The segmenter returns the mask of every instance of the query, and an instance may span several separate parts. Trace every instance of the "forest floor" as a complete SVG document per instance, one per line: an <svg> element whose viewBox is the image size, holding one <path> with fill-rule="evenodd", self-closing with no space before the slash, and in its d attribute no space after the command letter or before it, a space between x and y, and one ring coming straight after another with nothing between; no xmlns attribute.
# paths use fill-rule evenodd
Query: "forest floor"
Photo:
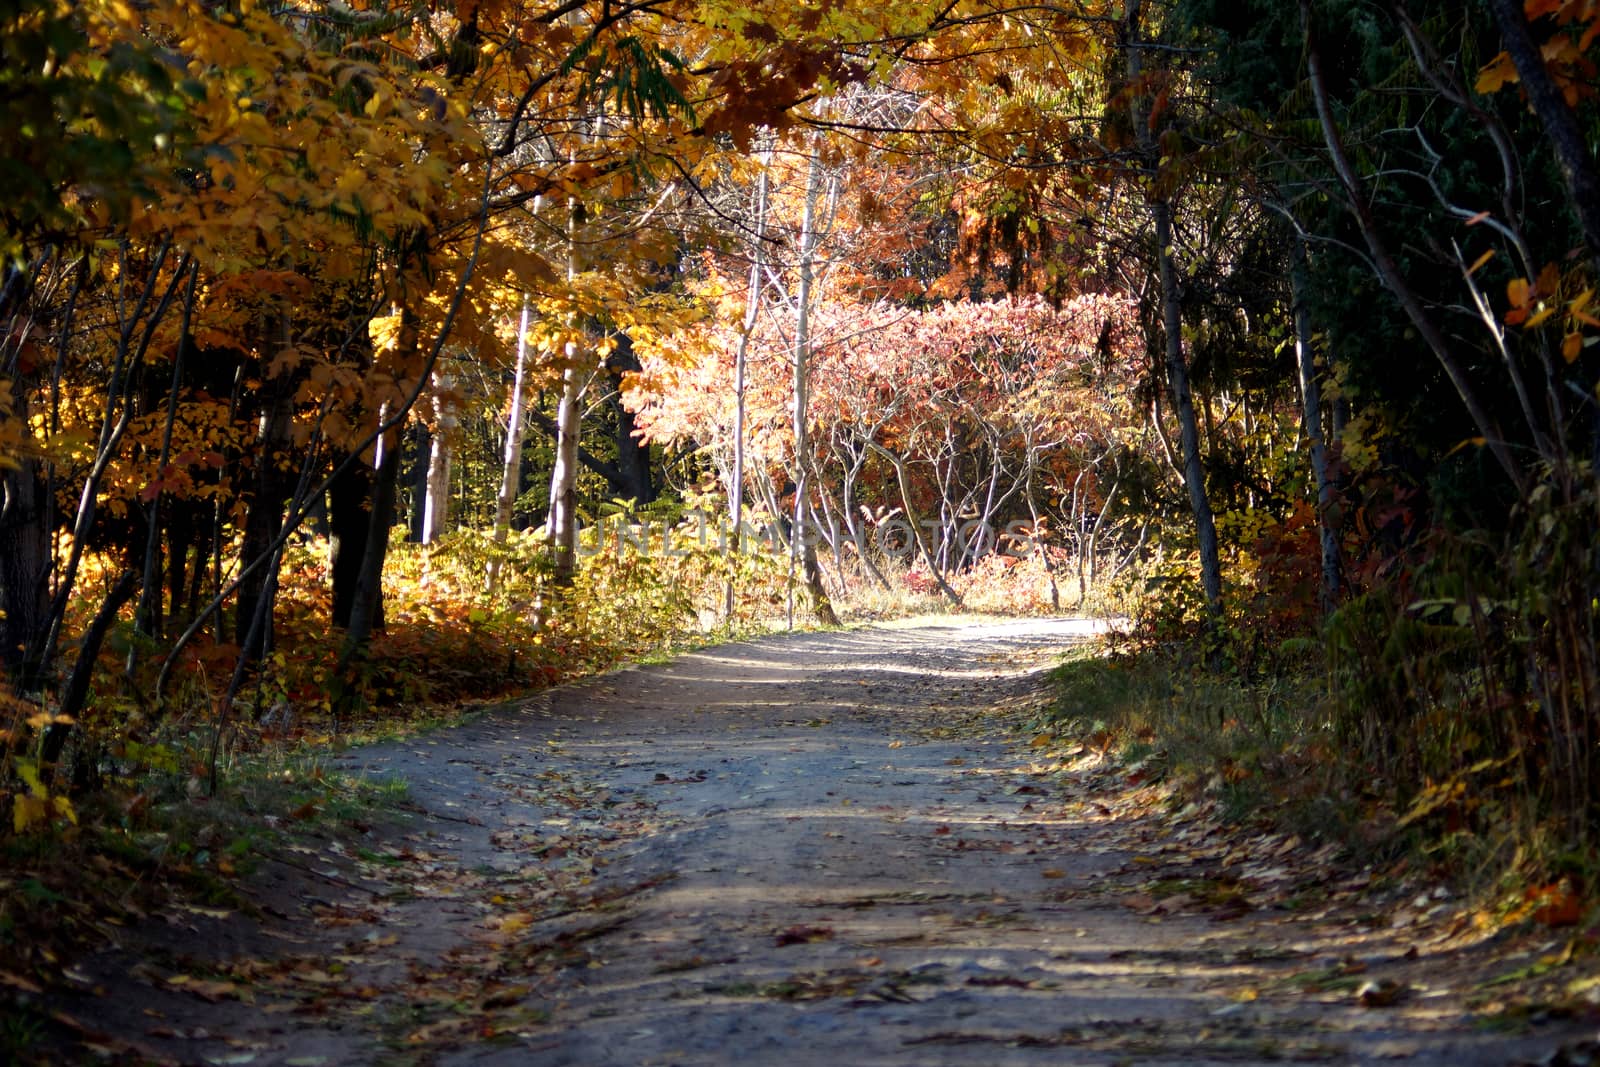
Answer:
<svg viewBox="0 0 1600 1067"><path fill-rule="evenodd" d="M1594 959L1567 933L1531 926L1484 933L1444 886L1397 882L1339 860L1335 847L1219 822L1205 810L1172 811L1163 787L1077 746L1059 750L1019 728L1050 699L1043 672L1095 628L1082 620L942 620L759 639L604 675L418 738L348 750L333 762L341 772L408 783L403 803L346 826L302 830L259 857L244 884L253 908L181 905L111 933L117 944L75 967L78 991L51 1004L85 1060L193 1064L693 1065L1182 1064L1281 1062L1480 1064L1587 1062L1599 1017L1580 995L1552 1013L1529 984L1555 970L1565 991L1596 988Z"/></svg>

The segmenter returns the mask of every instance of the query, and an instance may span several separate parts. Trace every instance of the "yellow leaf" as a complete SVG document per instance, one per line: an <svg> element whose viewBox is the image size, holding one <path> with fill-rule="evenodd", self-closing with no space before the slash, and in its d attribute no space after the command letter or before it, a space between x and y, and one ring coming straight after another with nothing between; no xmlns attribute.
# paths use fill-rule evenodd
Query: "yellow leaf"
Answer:
<svg viewBox="0 0 1600 1067"><path fill-rule="evenodd" d="M78 825L78 818L70 799L64 796L55 796L51 801L57 817L64 818L74 826Z"/></svg>
<svg viewBox="0 0 1600 1067"><path fill-rule="evenodd" d="M47 797L48 793L42 781L38 765L35 761L19 759L15 765L16 772L22 779L27 786L32 796L43 799Z"/></svg>
<svg viewBox="0 0 1600 1067"><path fill-rule="evenodd" d="M36 796L18 794L13 799L13 820L14 832L18 834L24 833L34 826L47 820L49 810L46 801Z"/></svg>
<svg viewBox="0 0 1600 1067"><path fill-rule="evenodd" d="M1562 354L1565 360L1569 363L1575 362L1583 350L1583 336L1579 333L1572 333L1565 336L1562 346Z"/></svg>
<svg viewBox="0 0 1600 1067"><path fill-rule="evenodd" d="M1468 274L1470 275L1475 273L1491 259L1496 254L1496 250L1491 248L1478 257L1468 269Z"/></svg>
<svg viewBox="0 0 1600 1067"><path fill-rule="evenodd" d="M402 318L399 314L384 316L378 316L371 319L368 324L369 334L375 351L379 353L390 351L397 347Z"/></svg>
<svg viewBox="0 0 1600 1067"><path fill-rule="evenodd" d="M514 912L490 921L491 925L508 934L520 932L532 925L534 917L531 913L523 912Z"/></svg>
<svg viewBox="0 0 1600 1067"><path fill-rule="evenodd" d="M1526 321L1523 325L1525 329L1531 329L1539 325L1553 315L1556 309L1552 306L1545 306Z"/></svg>

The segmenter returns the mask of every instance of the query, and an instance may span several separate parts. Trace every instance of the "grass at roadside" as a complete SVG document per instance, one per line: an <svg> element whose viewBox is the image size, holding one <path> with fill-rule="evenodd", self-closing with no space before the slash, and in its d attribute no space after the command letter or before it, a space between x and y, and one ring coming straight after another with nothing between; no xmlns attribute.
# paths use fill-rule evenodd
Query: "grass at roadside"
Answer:
<svg viewBox="0 0 1600 1067"><path fill-rule="evenodd" d="M328 772L320 760L303 753L275 753L237 761L212 795L202 775L155 771L114 783L79 804L77 826L59 825L5 839L0 860L0 1002L6 1022L0 1026L0 1063L49 1062L56 1049L84 1040L76 1021L45 1006L60 992L91 992L94 980L76 965L86 951L107 947L125 927L156 917L181 923L186 916L237 911L257 916L257 901L242 887L266 863L300 864L294 855L308 836L358 849L365 832L395 815L406 802L405 783L363 780Z"/></svg>
<svg viewBox="0 0 1600 1067"><path fill-rule="evenodd" d="M1076 648L1052 676L1052 702L1026 725L1041 748L1075 754L1075 765L1090 767L1109 795L1135 799L1161 813L1170 841L1224 841L1243 867L1219 866L1207 875L1234 885L1237 871L1262 861L1300 886L1291 894L1276 893L1268 885L1245 882L1257 904L1291 912L1336 910L1376 929L1405 929L1418 944L1478 949L1471 1006L1486 1027L1517 1027L1551 1017L1593 1016L1600 1004L1600 921L1593 904L1591 869L1576 857L1545 848L1536 831L1520 823L1452 822L1448 812L1397 804L1391 785L1367 773L1350 750L1338 746L1334 715L1315 672L1250 682L1206 670L1176 645L1132 651L1092 647ZM1168 894L1209 901L1201 882L1166 882L1152 857L1146 892L1156 908ZM1317 886L1340 887L1331 898Z"/></svg>
<svg viewBox="0 0 1600 1067"><path fill-rule="evenodd" d="M1273 678L1253 684L1209 671L1179 650L1162 649L1117 653L1091 646L1074 650L1053 676L1056 702L1038 726L1082 739L1127 763L1149 764L1152 773L1174 776L1181 789L1215 798L1229 818L1241 821L1264 815L1326 832L1337 826L1353 834L1365 818L1387 818L1378 810L1361 811L1361 790L1337 782L1325 723L1320 720L1315 687L1308 678Z"/></svg>
<svg viewBox="0 0 1600 1067"><path fill-rule="evenodd" d="M1075 649L1052 676L1053 703L1027 726L1059 744L1075 746L1101 759L1113 779L1130 784L1161 783L1170 813L1216 820L1236 833L1273 832L1337 850L1343 867L1366 872L1378 920L1432 893L1451 900L1449 920L1460 937L1502 936L1550 945L1535 960L1558 959L1558 964L1517 971L1508 982L1522 992L1519 1011L1531 1000L1562 1011L1591 1009L1596 981L1569 989L1576 969L1591 970L1600 936L1600 919L1593 905L1593 862L1551 848L1535 826L1487 818L1496 799L1491 789L1475 801L1470 822L1424 787L1408 803L1339 741L1338 712L1313 666L1250 680L1208 669L1181 645L1132 649L1112 645ZM1461 786L1444 799L1460 805Z"/></svg>

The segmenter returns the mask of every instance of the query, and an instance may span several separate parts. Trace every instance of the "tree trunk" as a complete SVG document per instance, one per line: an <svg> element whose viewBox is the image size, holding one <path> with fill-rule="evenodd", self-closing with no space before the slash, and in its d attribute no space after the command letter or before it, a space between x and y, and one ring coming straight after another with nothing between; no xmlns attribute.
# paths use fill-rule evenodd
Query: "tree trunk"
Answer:
<svg viewBox="0 0 1600 1067"><path fill-rule="evenodd" d="M286 375L268 379L261 387L262 405L254 454L253 489L245 520L239 559L250 562L269 555L282 528L286 505L294 490L296 475L280 462L281 455L292 447L291 432L293 382ZM246 660L257 661L272 649L273 638L270 614L264 627L251 628L259 603L275 580L269 565L252 572L238 588L235 619L235 637Z"/></svg>
<svg viewBox="0 0 1600 1067"><path fill-rule="evenodd" d="M431 442L423 514L422 544L430 545L449 528L449 497L451 481L451 459L449 446L441 434L434 434Z"/></svg>
<svg viewBox="0 0 1600 1067"><path fill-rule="evenodd" d="M815 149L809 161L799 247L795 332L792 361L793 419L795 474L795 492L791 531L788 617L791 628L793 624L793 588L797 560L801 565L816 617L826 625L837 625L838 621L823 587L815 550L808 487L811 464L808 431L809 358L811 345L810 318L816 255L821 240L818 217L823 182L822 163Z"/></svg>
<svg viewBox="0 0 1600 1067"><path fill-rule="evenodd" d="M524 420L524 396L527 362L527 337L530 315L529 300L524 295L519 318L517 353L507 421L507 435L492 538L495 545L502 547L508 542L514 504L520 492ZM487 566L487 588L492 595L498 588L502 562L499 554L492 554Z"/></svg>
<svg viewBox="0 0 1600 1067"><path fill-rule="evenodd" d="M358 459L346 465L335 477L328 491L328 516L330 529L332 602L331 619L334 626L349 629L367 539L369 500L372 490L372 469Z"/></svg>
<svg viewBox="0 0 1600 1067"><path fill-rule="evenodd" d="M107 633L116 621L119 612L139 587L141 575L130 569L125 572L108 593L82 638L73 667L61 692L58 710L59 721L54 723L46 730L41 747L41 763L50 768L53 776L62 750L73 729L73 724L87 701L95 664Z"/></svg>
<svg viewBox="0 0 1600 1067"><path fill-rule="evenodd" d="M372 478L372 498L361 559L351 606L342 659L347 663L358 652L364 649L372 634L384 628L382 576L391 530L394 520L401 455L400 444L404 424L392 428L380 438L380 452ZM380 412L380 423L387 417L386 412Z"/></svg>
<svg viewBox="0 0 1600 1067"><path fill-rule="evenodd" d="M570 364L563 372L561 397L558 409L555 455L551 479L548 539L554 553L554 578L558 585L570 585L576 572L577 519L576 508L577 501L578 445L581 433L582 399L592 372ZM577 360L575 343L568 346L570 360Z"/></svg>
<svg viewBox="0 0 1600 1067"><path fill-rule="evenodd" d="M1203 593L1213 614L1221 609L1221 567L1215 521L1207 490L1198 428L1182 337L1182 297L1177 268L1172 256L1173 216L1170 195L1159 188L1161 177L1159 151L1144 110L1142 93L1131 96L1130 111L1151 192L1149 208L1154 225L1154 248L1158 263L1168 385L1180 431L1182 472L1196 528ZM1128 5L1127 34L1129 81L1137 86L1141 77L1143 43L1140 26L1140 3L1136 0Z"/></svg>
<svg viewBox="0 0 1600 1067"><path fill-rule="evenodd" d="M1303 428L1309 447L1309 457L1316 488L1322 576L1321 600L1325 612L1331 612L1339 600L1341 581L1341 564L1338 532L1334 525L1333 506L1333 487L1330 481L1322 425L1320 377L1316 371L1312 324L1308 301L1310 279L1306 245L1303 237L1297 230L1293 238L1291 270L1295 340L1303 407Z"/></svg>
<svg viewBox="0 0 1600 1067"><path fill-rule="evenodd" d="M451 438L458 421L450 403L435 396L436 431L432 436L426 480L421 543L428 546L448 530L451 481ZM454 384L448 376L436 376L436 385L445 392Z"/></svg>
<svg viewBox="0 0 1600 1067"><path fill-rule="evenodd" d="M54 515L53 496L41 463L31 449L24 449L0 477L0 660L16 692L31 693L42 683L45 664L40 659L52 619L49 583L54 564L51 536ZM33 284L33 276L8 263L0 273L0 336L12 336ZM12 417L22 426L31 425L29 398L40 382L25 371L9 351L7 371L11 374ZM70 326L87 271L86 259L79 267L63 316L57 347L58 354L52 381L52 396L59 396L59 378ZM53 429L57 414L54 408L49 416Z"/></svg>
<svg viewBox="0 0 1600 1067"><path fill-rule="evenodd" d="M771 152L763 153L762 168L758 179L754 209L754 233L751 242L751 261L743 320L735 352L733 459L729 506L732 531L731 551L736 557L740 549L745 471L745 437L748 354L751 336L758 320L761 304L761 285ZM736 591L731 571L725 587L724 618L732 618Z"/></svg>
<svg viewBox="0 0 1600 1067"><path fill-rule="evenodd" d="M618 497L643 505L653 502L656 496L649 446L638 436L635 416L622 401L622 389L625 372L638 372L642 368L633 349L631 338L625 333L620 333L616 340L616 345L606 360L610 389L605 400L614 420L614 444L617 455L616 466L619 479L613 486Z"/></svg>
<svg viewBox="0 0 1600 1067"><path fill-rule="evenodd" d="M561 395L558 408L554 463L552 471L547 529L549 543L553 551L553 578L558 586L570 586L576 572L576 551L578 530L576 504L583 396L594 374L578 335L583 325L575 317L569 324L569 339L565 345ZM568 246L568 284L574 286L583 269L580 255L581 205L575 199L569 204L567 230Z"/></svg>
<svg viewBox="0 0 1600 1067"><path fill-rule="evenodd" d="M413 422L406 437L406 448L407 464L405 478L410 504L407 514L407 538L412 543L421 544L423 540L428 484L429 468L432 452L432 435L422 421ZM363 496L367 490L363 487Z"/></svg>
<svg viewBox="0 0 1600 1067"><path fill-rule="evenodd" d="M50 624L50 601L48 584L53 564L49 528L49 502L36 459L21 456L16 467L5 471L0 509L0 609L4 609L0 629L3 639L3 662L14 687L22 693L32 692L40 683L43 664L35 659ZM25 417L24 397L16 396L16 417ZM21 379L15 384L20 392Z"/></svg>
<svg viewBox="0 0 1600 1067"><path fill-rule="evenodd" d="M431 359L404 407L394 414L386 403L376 412L376 428L388 427L373 440L374 465L370 475L370 505L363 525L355 518L356 496L339 499L342 494L333 494L340 537L334 562L336 584L341 577L349 594L345 638L339 664L340 674L363 652L372 634L384 628L382 575L395 517L406 427L412 404L421 393L432 367ZM410 365L420 346L417 318L411 310L402 306L398 344L399 366ZM334 608L336 620L345 605L337 585ZM354 561L344 559L354 548L360 552ZM345 470L359 469L361 465L353 460Z"/></svg>

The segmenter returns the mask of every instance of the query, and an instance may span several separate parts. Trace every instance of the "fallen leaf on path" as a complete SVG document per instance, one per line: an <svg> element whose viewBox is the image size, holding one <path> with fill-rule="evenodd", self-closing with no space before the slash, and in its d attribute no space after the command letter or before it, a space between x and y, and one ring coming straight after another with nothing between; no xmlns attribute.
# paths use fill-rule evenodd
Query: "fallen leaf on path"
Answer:
<svg viewBox="0 0 1600 1067"><path fill-rule="evenodd" d="M535 919L534 914L527 912L514 912L505 915L492 918L488 921L488 925L502 933L511 934L519 932L531 926Z"/></svg>
<svg viewBox="0 0 1600 1067"><path fill-rule="evenodd" d="M527 997L532 991L532 986L525 984L519 984L495 992L486 997L482 1002L482 1008L489 1010L513 1006Z"/></svg>
<svg viewBox="0 0 1600 1067"><path fill-rule="evenodd" d="M41 986L29 979L8 971L0 971L0 985L8 986L26 992L41 995L44 991Z"/></svg>
<svg viewBox="0 0 1600 1067"><path fill-rule="evenodd" d="M775 945L781 947L797 944L818 942L830 940L835 936L832 927L801 925L796 925L782 931L775 936Z"/></svg>
<svg viewBox="0 0 1600 1067"><path fill-rule="evenodd" d="M997 976L973 976L966 979L965 984L969 986L992 987L1033 988L1034 983L1027 980L1007 975Z"/></svg>
<svg viewBox="0 0 1600 1067"><path fill-rule="evenodd" d="M1368 981L1357 990L1356 998L1360 1005L1367 1008L1388 1007L1398 1003L1409 993L1409 987L1404 983L1389 979L1378 981Z"/></svg>
<svg viewBox="0 0 1600 1067"><path fill-rule="evenodd" d="M245 999L240 988L236 983L225 981L200 979L189 975L179 974L166 979L166 984L172 988L189 992L210 1002L217 1002L225 998Z"/></svg>

